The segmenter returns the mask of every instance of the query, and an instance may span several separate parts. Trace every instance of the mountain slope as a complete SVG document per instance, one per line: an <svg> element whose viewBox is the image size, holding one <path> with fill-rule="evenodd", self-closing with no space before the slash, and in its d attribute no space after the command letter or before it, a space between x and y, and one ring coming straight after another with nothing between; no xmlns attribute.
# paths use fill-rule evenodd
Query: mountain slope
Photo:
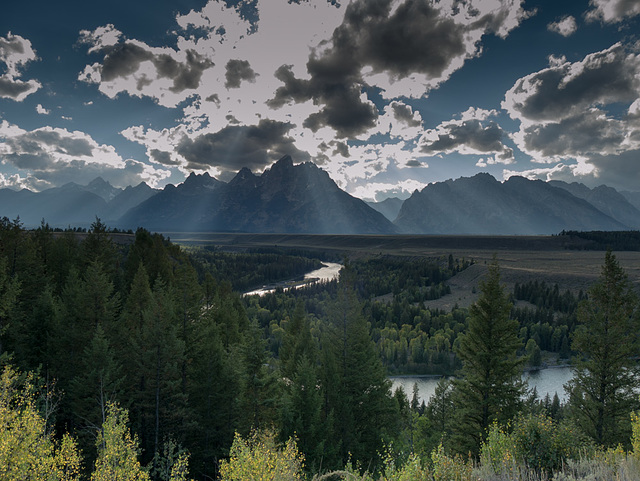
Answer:
<svg viewBox="0 0 640 481"><path fill-rule="evenodd" d="M396 197L391 197L379 202L366 202L368 205L385 216L388 219L393 222L396 219L404 201Z"/></svg>
<svg viewBox="0 0 640 481"><path fill-rule="evenodd" d="M397 230L383 215L367 206L362 200L355 198L338 188L328 174L311 163L294 165L291 157L285 156L258 177L244 167L227 185L206 175L200 177L193 174L181 185L168 187L130 211L117 224L130 228L141 226L155 230L308 233L393 233Z"/></svg>
<svg viewBox="0 0 640 481"><path fill-rule="evenodd" d="M562 188L568 191L577 197L587 201L603 213L615 219L630 228L637 229L640 227L640 210L632 205L627 198L613 188L603 185L591 189L583 184L575 182L571 183L567 183L562 181L549 181L548 183L553 186Z"/></svg>
<svg viewBox="0 0 640 481"><path fill-rule="evenodd" d="M25 227L38 227L43 219L52 226L63 226L91 223L103 211L107 204L103 198L84 189L84 187L74 183L68 183L61 187L48 189L38 193L24 190L18 192L3 188L0 197L0 216L5 216L13 219L18 216Z"/></svg>
<svg viewBox="0 0 640 481"><path fill-rule="evenodd" d="M144 181L136 186L128 186L109 201L101 215L101 217L109 223L118 219L130 210L154 195L160 191L149 187Z"/></svg>
<svg viewBox="0 0 640 481"><path fill-rule="evenodd" d="M403 204L395 223L404 233L441 234L475 234L528 235L557 233L563 230L616 230L627 229L625 225L606 215L584 200L574 196L569 192L541 181L533 181L520 177L512 177L503 184L488 174L482 173L469 178L462 178L428 185L421 191L416 191Z"/></svg>

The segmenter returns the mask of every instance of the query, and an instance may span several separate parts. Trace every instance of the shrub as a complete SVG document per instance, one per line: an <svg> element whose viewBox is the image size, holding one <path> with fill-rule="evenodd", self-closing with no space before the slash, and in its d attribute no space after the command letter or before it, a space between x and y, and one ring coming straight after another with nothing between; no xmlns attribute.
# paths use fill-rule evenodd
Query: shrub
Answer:
<svg viewBox="0 0 640 481"><path fill-rule="evenodd" d="M258 432L254 431L246 441L236 432L231 448L229 460L222 461L220 468L220 481L289 481L304 480L305 476L303 472L304 458L298 451L295 440L290 438L282 447L276 445L275 434L271 431Z"/></svg>
<svg viewBox="0 0 640 481"><path fill-rule="evenodd" d="M467 481L472 480L472 471L473 467L471 462L466 462L462 457L458 455L451 457L445 454L442 443L431 453L432 467L432 472L434 481Z"/></svg>

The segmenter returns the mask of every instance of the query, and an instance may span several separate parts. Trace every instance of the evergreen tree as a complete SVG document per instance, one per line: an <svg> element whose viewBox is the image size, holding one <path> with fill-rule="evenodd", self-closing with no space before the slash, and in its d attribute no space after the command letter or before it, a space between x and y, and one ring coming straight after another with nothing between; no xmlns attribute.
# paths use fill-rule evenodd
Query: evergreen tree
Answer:
<svg viewBox="0 0 640 481"><path fill-rule="evenodd" d="M240 410L238 401L241 391L241 363L238 344L226 349L223 344L222 327L216 323L211 311L207 311L194 328L194 336L196 340L188 373L189 378L188 389L189 407L193 414L194 422L187 438L191 456L191 465L194 472L204 479L212 478L216 472L218 461L229 453L227 451L233 440L234 432L238 424L238 418L243 414Z"/></svg>
<svg viewBox="0 0 640 481"><path fill-rule="evenodd" d="M640 372L636 360L639 353L638 339L640 326L638 299L625 273L612 253L608 251L605 256L605 260L599 281L589 289L588 298L579 304L578 318L580 323L573 336L572 349L581 353L574 361L574 378L565 386L570 395L570 412L581 428L597 442L608 446L628 442L630 431L629 413L637 404L637 391L640 386Z"/></svg>
<svg viewBox="0 0 640 481"><path fill-rule="evenodd" d="M108 404L117 402L122 395L123 382L122 369L106 337L101 325L99 324L89 345L85 347L80 363L79 374L71 380L68 396L73 414L77 421L76 425L80 427L80 434L79 439L83 451L87 453L95 440L95 434L106 420Z"/></svg>
<svg viewBox="0 0 640 481"><path fill-rule="evenodd" d="M16 304L17 298L20 288L18 281L10 276L8 271L6 258L0 258L0 356L4 353L3 342L2 342L6 332L9 328L10 319L12 318L13 310Z"/></svg>
<svg viewBox="0 0 640 481"><path fill-rule="evenodd" d="M430 399L426 408L426 415L430 422L434 432L433 449L440 443L448 447L451 435L451 431L454 418L454 406L452 396L453 382L449 379L442 377L435 388L434 394Z"/></svg>
<svg viewBox="0 0 640 481"><path fill-rule="evenodd" d="M139 404L141 418L137 421L141 424L139 432L144 460L149 461L158 450L165 435L173 434L179 442L188 426L185 409L186 397L182 391L180 367L184 357L184 344L178 337L179 325L174 304L175 294L159 279L155 284L152 294L153 299L149 308L144 311L142 317L142 324L138 337L133 339L132 349L135 356L135 367L142 382L139 390L133 394L133 404Z"/></svg>
<svg viewBox="0 0 640 481"><path fill-rule="evenodd" d="M353 270L347 261L341 273L337 298L331 311L332 334L328 348L332 350L338 377L335 384L326 384L325 389L334 392L328 396L334 404L330 408L335 414L335 421L340 442L342 462L346 462L349 456L365 465L377 462L377 454L381 452L383 434L393 421L394 403L390 393L391 384L381 363L370 335L368 324L362 313L362 307L356 296Z"/></svg>
<svg viewBox="0 0 640 481"><path fill-rule="evenodd" d="M467 332L461 337L456 353L463 363L458 378L455 382L454 399L456 410L456 419L455 433L459 450L465 454L468 450L477 454L489 427L494 421L504 423L517 413L525 387L521 379L521 371L524 360L516 357L517 350L521 348L522 342L518 336L519 326L518 321L510 318L511 305L500 281L499 266L495 260L489 267L487 278L480 283L481 294L478 300L470 308Z"/></svg>

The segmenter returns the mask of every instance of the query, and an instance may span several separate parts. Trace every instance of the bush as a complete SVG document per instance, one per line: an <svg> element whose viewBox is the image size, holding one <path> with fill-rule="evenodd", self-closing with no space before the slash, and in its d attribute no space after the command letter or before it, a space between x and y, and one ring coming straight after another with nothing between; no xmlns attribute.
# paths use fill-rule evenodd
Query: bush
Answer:
<svg viewBox="0 0 640 481"><path fill-rule="evenodd" d="M304 480L305 476L303 472L304 458L298 451L295 440L290 438L282 447L277 446L274 433L270 431L258 432L254 431L246 441L236 432L231 448L229 461L221 461L220 472L220 481L291 481Z"/></svg>

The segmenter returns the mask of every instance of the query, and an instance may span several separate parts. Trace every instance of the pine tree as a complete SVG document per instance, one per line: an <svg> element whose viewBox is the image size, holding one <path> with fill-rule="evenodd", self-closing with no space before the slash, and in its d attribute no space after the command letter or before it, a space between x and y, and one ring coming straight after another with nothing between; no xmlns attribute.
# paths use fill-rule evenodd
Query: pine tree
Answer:
<svg viewBox="0 0 640 481"><path fill-rule="evenodd" d="M516 414L525 388L521 378L521 371L524 360L516 358L516 354L522 343L518 336L519 326L518 321L509 318L511 305L500 281L499 266L495 260L489 267L487 278L480 285L481 293L479 299L470 308L469 324L466 332L461 338L456 352L462 363L462 368L455 383L454 396L456 411L456 435L459 450L465 454L468 450L477 453L490 425L495 421L503 423Z"/></svg>
<svg viewBox="0 0 640 481"><path fill-rule="evenodd" d="M362 307L355 293L355 274L347 261L340 277L337 298L331 311L332 331L327 348L332 350L337 370L336 384L324 385L325 389L332 391L328 395L333 404L328 407L335 413L335 421L340 443L342 460L344 463L350 456L366 465L376 462L378 453L382 451L382 434L391 424L395 406L390 391L391 385L371 339L368 324L362 313Z"/></svg>
<svg viewBox="0 0 640 481"><path fill-rule="evenodd" d="M640 325L638 299L625 273L612 253L608 251L605 256L605 260L599 281L589 289L588 298L579 304L578 319L581 324L573 335L572 348L580 354L574 361L574 378L565 386L570 395L570 412L581 428L597 442L608 446L628 442L630 431L629 413L637 404L637 390L640 386L640 371L635 360L640 352L638 340Z"/></svg>
<svg viewBox="0 0 640 481"><path fill-rule="evenodd" d="M173 434L179 442L187 427L187 418L185 410L186 396L182 392L180 367L184 357L184 343L178 338L179 324L174 304L175 294L159 279L155 284L152 294L153 299L150 307L142 313L142 325L137 338L133 338L132 348L135 356L135 367L143 383L133 395L132 402L140 408L140 430L141 444L145 461L149 461L158 450L165 435Z"/></svg>

